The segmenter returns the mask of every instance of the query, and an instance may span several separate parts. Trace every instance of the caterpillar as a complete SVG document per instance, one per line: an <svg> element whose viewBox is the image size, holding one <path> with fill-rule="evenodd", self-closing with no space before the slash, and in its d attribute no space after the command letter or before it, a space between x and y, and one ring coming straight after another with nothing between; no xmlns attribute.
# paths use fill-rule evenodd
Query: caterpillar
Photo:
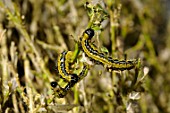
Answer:
<svg viewBox="0 0 170 113"><path fill-rule="evenodd" d="M87 56L91 59L98 63L98 62L103 65L107 67L109 69L114 70L118 70L122 71L125 70L129 70L133 68L134 68L137 63L137 60L122 60L114 59L111 57L106 56L105 54L99 51L93 43L91 43L91 40L94 35L94 30L90 28L86 30L84 31L86 32L84 32L82 37L80 39L81 46L83 50L86 55Z"/></svg>
<svg viewBox="0 0 170 113"><path fill-rule="evenodd" d="M67 81L67 85L63 88L56 82L51 82L51 85L53 89L54 91L55 89L57 97L62 98L66 95L69 90L77 83L87 75L87 73L89 66L86 64L84 64L82 71L78 75L71 72L69 66L70 68L69 64L70 62L70 58L72 54L72 52L70 51L64 51L59 55L58 60L58 68L57 68L59 72L59 73L63 79Z"/></svg>

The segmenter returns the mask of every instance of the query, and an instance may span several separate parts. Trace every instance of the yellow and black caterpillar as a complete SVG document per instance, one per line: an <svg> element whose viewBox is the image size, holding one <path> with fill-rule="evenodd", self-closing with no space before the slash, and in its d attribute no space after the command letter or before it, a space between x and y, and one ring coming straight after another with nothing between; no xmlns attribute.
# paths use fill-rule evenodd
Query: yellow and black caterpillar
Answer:
<svg viewBox="0 0 170 113"><path fill-rule="evenodd" d="M105 66L109 69L114 70L121 70L121 71L125 70L129 70L133 68L134 68L137 63L137 61L135 60L122 60L114 59L111 57L107 57L109 56L104 55L104 53L100 52L92 42L91 44L91 40L94 35L94 30L89 28L90 29L85 30L85 32L84 32L82 37L80 39L81 46L83 50L86 55L87 56L91 59Z"/></svg>
<svg viewBox="0 0 170 113"><path fill-rule="evenodd" d="M82 49L86 55L87 56L91 59L95 61L97 63L99 63L105 66L109 69L114 70L118 70L122 71L125 70L129 70L136 67L137 61L138 60L122 60L114 59L111 57L106 56L105 54L99 51L96 47L91 41L91 40L94 35L94 30L92 29L87 29L83 34L83 35L80 39L80 44ZM63 51L59 56L57 62L58 68L57 68L60 75L67 83L64 87L62 87L56 82L51 82L51 85L56 92L57 93L57 97L62 98L64 97L73 86L86 76L89 69L89 67L87 64L83 66L83 67L82 71L78 74L72 73L70 66L71 61L71 57L73 54L73 52L71 51Z"/></svg>
<svg viewBox="0 0 170 113"><path fill-rule="evenodd" d="M69 62L70 64L70 58L72 54L72 52L70 51L64 51L59 55L57 63L58 67L57 65L58 68L57 68L60 75L66 82L67 80L67 84L68 85L64 86L64 88L60 86L57 82L51 82L51 87L52 85L53 90L55 90L57 94L57 97L62 98L66 95L69 90L77 83L87 75L88 67L88 65L84 65L82 71L81 70L80 74L76 75L78 74L73 73L70 71L70 67Z"/></svg>

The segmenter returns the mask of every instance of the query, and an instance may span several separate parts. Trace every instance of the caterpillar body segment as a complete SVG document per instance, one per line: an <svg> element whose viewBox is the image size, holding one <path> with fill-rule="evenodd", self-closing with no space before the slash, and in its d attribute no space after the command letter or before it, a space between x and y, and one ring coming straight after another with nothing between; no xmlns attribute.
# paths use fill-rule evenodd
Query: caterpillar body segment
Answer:
<svg viewBox="0 0 170 113"><path fill-rule="evenodd" d="M70 80L76 79L76 76L70 75L72 74L69 74L73 72L69 69L70 58L71 60L72 52L70 51L63 51L59 56L57 61L57 65L59 66L57 66L60 76L61 74L61 77L67 81L72 81Z"/></svg>

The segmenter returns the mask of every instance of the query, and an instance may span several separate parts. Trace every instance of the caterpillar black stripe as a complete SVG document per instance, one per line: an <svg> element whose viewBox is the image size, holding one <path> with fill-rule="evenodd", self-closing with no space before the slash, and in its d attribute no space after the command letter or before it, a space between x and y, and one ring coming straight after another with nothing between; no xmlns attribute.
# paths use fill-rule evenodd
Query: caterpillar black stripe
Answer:
<svg viewBox="0 0 170 113"><path fill-rule="evenodd" d="M99 51L93 43L91 43L91 40L94 35L94 30L92 29L87 29L83 34L83 35L80 40L81 45L84 52L87 56L97 62L101 62L99 63L101 64L112 70L121 70L121 71L125 70L129 70L133 68L134 68L137 63L137 60L123 60L113 59L112 57L108 57L103 53Z"/></svg>

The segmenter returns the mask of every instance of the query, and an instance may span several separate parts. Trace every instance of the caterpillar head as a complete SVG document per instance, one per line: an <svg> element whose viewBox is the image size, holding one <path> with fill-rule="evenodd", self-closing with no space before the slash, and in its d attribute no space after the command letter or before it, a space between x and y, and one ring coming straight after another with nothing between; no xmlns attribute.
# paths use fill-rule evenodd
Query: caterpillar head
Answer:
<svg viewBox="0 0 170 113"><path fill-rule="evenodd" d="M90 28L86 30L85 29L84 36L85 38L89 40L94 36L94 30Z"/></svg>

